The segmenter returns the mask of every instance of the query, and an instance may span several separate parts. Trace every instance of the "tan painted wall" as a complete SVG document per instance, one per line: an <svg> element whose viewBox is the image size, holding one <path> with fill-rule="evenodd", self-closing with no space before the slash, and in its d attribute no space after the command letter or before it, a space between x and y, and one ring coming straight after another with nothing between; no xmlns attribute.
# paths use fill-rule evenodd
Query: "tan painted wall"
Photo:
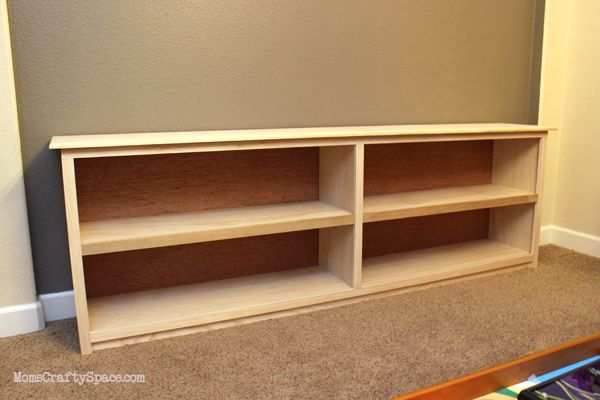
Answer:
<svg viewBox="0 0 600 400"><path fill-rule="evenodd" d="M550 135L547 157L544 194L543 225L553 225L589 235L600 237L600 110L600 43L600 28L596 18L600 13L600 2L593 0L547 0L546 9L544 47L544 58L542 70L540 101L540 123L557 127L559 131Z"/></svg>
<svg viewBox="0 0 600 400"><path fill-rule="evenodd" d="M23 150L37 285L41 293L69 290L70 283L58 154L46 149L51 135L78 133L193 130L212 129L496 121L507 122L528 122L538 111L531 108L537 70L535 64L536 0L260 0L178 0L28 1L10 0L10 5Z"/></svg>
<svg viewBox="0 0 600 400"><path fill-rule="evenodd" d="M600 26L597 19L600 14L600 2L596 0L577 0L571 2L568 42L566 57L567 61L565 75L564 97L559 152L556 198L553 225L600 237Z"/></svg>
<svg viewBox="0 0 600 400"><path fill-rule="evenodd" d="M545 179L544 183L542 209L542 225L553 225L556 200L559 160L559 144L562 133L561 125L564 101L565 73L570 6L571 0L546 0L546 6L544 22L543 59L541 77L539 124L558 128L557 132L551 132L548 138L546 152Z"/></svg>
<svg viewBox="0 0 600 400"><path fill-rule="evenodd" d="M0 0L0 206L0 307L29 303L36 300L25 200L21 154L14 87L12 63L6 6L4 2Z"/></svg>

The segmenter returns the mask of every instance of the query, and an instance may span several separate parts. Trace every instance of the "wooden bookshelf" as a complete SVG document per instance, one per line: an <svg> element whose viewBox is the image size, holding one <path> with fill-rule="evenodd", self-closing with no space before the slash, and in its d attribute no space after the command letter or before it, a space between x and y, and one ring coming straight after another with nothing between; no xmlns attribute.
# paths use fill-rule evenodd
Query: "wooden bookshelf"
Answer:
<svg viewBox="0 0 600 400"><path fill-rule="evenodd" d="M81 352L193 332L206 327L328 307L379 293L517 267L536 265L540 220L540 196L544 142L549 129L541 126L506 124L460 124L311 128L233 131L143 133L54 137L49 147L61 150L65 204L76 309Z"/></svg>

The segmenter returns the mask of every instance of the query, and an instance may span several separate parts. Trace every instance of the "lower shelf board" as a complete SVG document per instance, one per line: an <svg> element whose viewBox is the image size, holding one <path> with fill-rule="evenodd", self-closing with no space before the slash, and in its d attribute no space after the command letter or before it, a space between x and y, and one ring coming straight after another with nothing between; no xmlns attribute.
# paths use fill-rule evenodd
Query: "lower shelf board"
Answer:
<svg viewBox="0 0 600 400"><path fill-rule="evenodd" d="M362 287L380 290L388 290L438 281L527 263L533 261L533 255L526 251L498 242L487 239L419 250L370 258L363 260Z"/></svg>
<svg viewBox="0 0 600 400"><path fill-rule="evenodd" d="M367 288L381 290L388 290L438 281L526 263L533 261L533 255L527 251L488 239L432 248L370 258L363 261L362 288Z"/></svg>
<svg viewBox="0 0 600 400"><path fill-rule="evenodd" d="M348 292L352 289L344 282L328 271L318 266L287 271L181 286L88 299L88 305L92 343L148 333L175 329L293 308L344 298L344 292Z"/></svg>
<svg viewBox="0 0 600 400"><path fill-rule="evenodd" d="M532 261L533 257L529 252L490 240L481 240L372 258L364 260L361 287L353 289L333 274L321 267L312 267L224 280L88 299L88 306L92 344L158 332L173 330L319 304L396 289L419 285L524 264Z"/></svg>

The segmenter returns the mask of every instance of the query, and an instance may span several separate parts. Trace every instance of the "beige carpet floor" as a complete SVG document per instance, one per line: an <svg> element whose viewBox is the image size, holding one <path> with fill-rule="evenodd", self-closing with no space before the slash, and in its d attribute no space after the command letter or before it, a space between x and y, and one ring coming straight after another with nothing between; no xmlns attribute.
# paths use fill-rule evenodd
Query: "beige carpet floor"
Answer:
<svg viewBox="0 0 600 400"><path fill-rule="evenodd" d="M542 247L539 268L516 271L307 314L261 322L248 325L96 352L89 356L79 356L74 319L51 323L45 331L0 340L0 399L38 398L43 399L182 398L203 399L385 399L456 377L600 331L600 260L553 246ZM137 373L146 375L144 384L121 383L106 384L46 383L13 383L13 371L32 374L69 372L115 374Z"/></svg>

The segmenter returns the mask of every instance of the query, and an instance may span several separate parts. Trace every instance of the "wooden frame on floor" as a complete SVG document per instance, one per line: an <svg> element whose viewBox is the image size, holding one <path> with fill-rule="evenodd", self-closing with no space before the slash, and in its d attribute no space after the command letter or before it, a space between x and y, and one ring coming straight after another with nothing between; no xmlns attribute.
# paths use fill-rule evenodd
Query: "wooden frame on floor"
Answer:
<svg viewBox="0 0 600 400"><path fill-rule="evenodd" d="M526 356L497 366L414 392L395 398L395 400L471 400L526 380L532 375L541 375L600 354L600 333Z"/></svg>

